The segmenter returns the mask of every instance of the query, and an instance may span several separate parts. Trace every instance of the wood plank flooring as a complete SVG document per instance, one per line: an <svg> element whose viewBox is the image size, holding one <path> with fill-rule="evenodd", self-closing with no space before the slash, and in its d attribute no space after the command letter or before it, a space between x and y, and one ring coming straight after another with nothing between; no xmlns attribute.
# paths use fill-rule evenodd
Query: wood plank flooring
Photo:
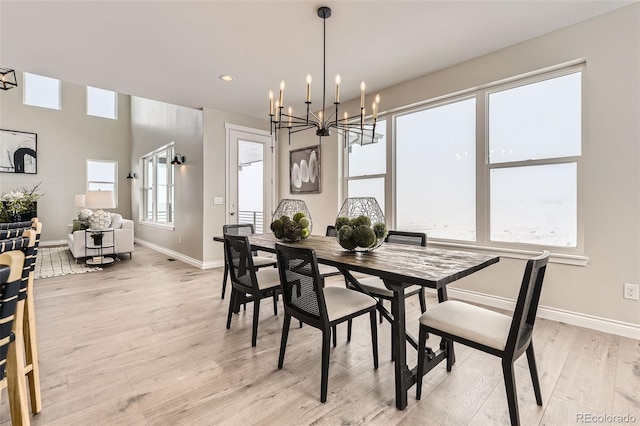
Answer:
<svg viewBox="0 0 640 426"><path fill-rule="evenodd" d="M271 299L263 300L256 348L251 347L251 306L233 317L230 331L225 329L228 299L221 300L222 268L202 271L179 261L168 261L167 256L138 245L132 260L125 259L98 272L43 279L35 281L35 298L42 387L43 411L30 419L33 425L212 425L216 424L299 425L354 425L358 424L405 425L509 425L506 397L498 358L457 345L457 363L449 374L443 364L425 376L422 401L415 401L415 387L410 391L408 408L402 411L395 409L393 367L390 357L390 327L386 322L379 327L380 369L373 369L368 318L355 319L353 341L346 343L346 326L338 329L338 346L331 351L328 402L319 403L321 334L311 327L292 324L283 370L276 369L283 315L274 316ZM634 340L540 319L534 335L544 406L536 405L525 356L516 363L516 377L521 419L523 425L559 425L580 423L578 415L630 415L640 424L640 342ZM407 329L417 337L419 309L417 297L407 300ZM0 424L11 424L5 390L0 408ZM416 352L409 347L409 363L415 365ZM344 285L340 278L332 278L327 285ZM428 304L436 303L435 296L429 295Z"/></svg>

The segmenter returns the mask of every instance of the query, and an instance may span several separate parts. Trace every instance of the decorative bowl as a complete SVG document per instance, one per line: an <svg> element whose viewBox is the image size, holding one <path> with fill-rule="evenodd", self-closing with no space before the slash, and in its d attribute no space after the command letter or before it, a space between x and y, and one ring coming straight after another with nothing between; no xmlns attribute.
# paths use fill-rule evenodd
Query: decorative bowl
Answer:
<svg viewBox="0 0 640 426"><path fill-rule="evenodd" d="M295 242L306 238L311 234L312 226L311 216L304 201L292 199L284 199L280 201L274 213L270 227L276 238L280 239L286 242Z"/></svg>
<svg viewBox="0 0 640 426"><path fill-rule="evenodd" d="M356 252L365 253L376 249L383 243L387 233L384 216L375 198L371 197L359 197L357 198L347 198L343 204L339 212L335 222L336 234L336 239L340 246L351 252Z"/></svg>

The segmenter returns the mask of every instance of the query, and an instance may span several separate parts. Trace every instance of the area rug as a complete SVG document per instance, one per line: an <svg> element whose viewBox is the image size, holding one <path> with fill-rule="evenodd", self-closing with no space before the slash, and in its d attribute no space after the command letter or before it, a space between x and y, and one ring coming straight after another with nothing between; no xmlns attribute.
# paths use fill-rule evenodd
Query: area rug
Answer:
<svg viewBox="0 0 640 426"><path fill-rule="evenodd" d="M82 259L77 262L67 247L40 247L36 256L35 279L42 278L52 277L70 274L77 274L102 270L102 267L91 267L86 265Z"/></svg>

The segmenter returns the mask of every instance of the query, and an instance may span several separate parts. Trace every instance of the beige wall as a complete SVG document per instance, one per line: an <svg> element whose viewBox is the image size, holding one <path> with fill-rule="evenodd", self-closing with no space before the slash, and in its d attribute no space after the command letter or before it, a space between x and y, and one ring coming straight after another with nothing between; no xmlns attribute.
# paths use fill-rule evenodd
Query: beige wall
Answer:
<svg viewBox="0 0 640 426"><path fill-rule="evenodd" d="M118 120L112 120L86 115L86 86L61 82L61 110L55 110L23 105L22 72L17 72L19 87L0 93L0 128L37 133L37 174L22 174L0 173L0 193L42 182L41 188L44 195L38 202L38 215L43 223L42 241L66 241L67 227L77 215L79 209L74 206L74 194L86 192L86 159L113 160L118 161L118 207L112 210L130 219L131 182L125 178L130 168L131 137L130 132L130 97L122 94L118 95Z"/></svg>
<svg viewBox="0 0 640 426"><path fill-rule="evenodd" d="M381 91L383 110L389 110L563 63L585 58L587 66L584 76L586 89L585 132L584 136L585 180L581 183L585 191L582 207L585 220L585 253L590 259L587 267L552 264L549 268L541 303L553 308L640 325L640 302L622 299L622 282L640 283L640 178L640 151L638 147L640 134L640 3L613 12L399 85ZM341 200L337 200L340 173L337 142L325 139L322 146L323 194L304 196L314 218L314 234L334 218ZM503 258L500 263L458 282L457 286L485 294L514 299L522 276L524 261ZM279 158L280 196L288 195L288 145L284 137ZM312 139L303 140L296 136L290 148L294 149L317 143ZM342 106L353 111L356 106L352 103Z"/></svg>
<svg viewBox="0 0 640 426"><path fill-rule="evenodd" d="M175 151L186 157L185 165L174 166L175 178L175 218L174 229L160 228L139 222L142 179L136 179L133 184L132 209L133 217L136 221L135 237L198 261L202 261L202 247L203 199L202 195L204 162L202 153L203 129L202 111L137 97L131 97L131 115L132 147L130 153L135 172L140 176L142 171L139 162L141 157L171 142L175 142Z"/></svg>

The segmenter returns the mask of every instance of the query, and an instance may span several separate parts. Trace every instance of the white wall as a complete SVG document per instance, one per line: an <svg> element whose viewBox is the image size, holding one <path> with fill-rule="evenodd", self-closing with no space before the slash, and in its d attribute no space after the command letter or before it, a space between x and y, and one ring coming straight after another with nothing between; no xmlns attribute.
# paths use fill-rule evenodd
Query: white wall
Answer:
<svg viewBox="0 0 640 426"><path fill-rule="evenodd" d="M43 224L42 243L66 241L67 227L77 215L79 208L74 206L74 195L86 191L86 159L118 161L118 207L112 210L130 219L131 181L125 178L131 167L130 158L131 143L130 126L130 96L118 94L118 120L112 120L86 115L86 86L61 81L61 111L24 105L22 72L16 71L19 87L0 93L0 128L37 133L37 174L22 174L0 173L0 193L42 182L41 188L44 195L38 202L38 215Z"/></svg>
<svg viewBox="0 0 640 426"><path fill-rule="evenodd" d="M390 110L514 76L581 59L586 59L586 100L584 146L585 169L583 213L586 227L585 242L586 254L590 259L587 267L552 264L548 269L541 304L557 309L640 325L640 302L622 299L622 282L640 283L640 148L640 7L637 3L613 12L381 91L383 110ZM324 232L321 227L333 221L339 204L339 176L341 172L338 157L340 148L335 140L325 138L322 147L323 194L301 196L308 204L314 219L314 234ZM524 261L503 258L500 263L456 283L459 287L490 295L515 299L524 267ZM290 148L284 136L278 146L281 150L279 157L280 197L288 196L288 150L316 144L317 138L303 139L295 135ZM355 104L344 104L343 108L354 110Z"/></svg>

